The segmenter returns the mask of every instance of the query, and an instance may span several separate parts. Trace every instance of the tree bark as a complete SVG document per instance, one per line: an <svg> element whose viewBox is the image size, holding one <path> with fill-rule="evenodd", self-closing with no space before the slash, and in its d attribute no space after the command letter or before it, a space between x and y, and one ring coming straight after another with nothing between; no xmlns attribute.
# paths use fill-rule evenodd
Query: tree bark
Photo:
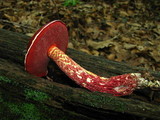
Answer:
<svg viewBox="0 0 160 120"><path fill-rule="evenodd" d="M151 90L146 89L142 90L138 90L131 95L126 97L117 97L106 94L95 92L91 92L85 89L78 86L67 77L63 72L59 70L57 66L52 62L49 65L49 75L52 80L41 78L36 77L29 74L24 70L23 63L26 48L28 41L30 38L24 35L0 29L0 92L0 117L5 120L6 119L24 119L47 120L62 119L77 120L82 119L86 120L93 119L108 119L119 120L140 118L144 117L154 119L160 119L160 105L159 92L153 93L157 95L155 95L154 101L150 101L148 94ZM68 49L67 54L77 62L85 68L93 72L102 76L110 76L133 72L141 71L146 70L142 68L132 67L125 64L111 61L105 59L101 57L97 57L85 54L86 53L79 52L72 49ZM148 71L155 77L160 77L160 73L158 72Z"/></svg>

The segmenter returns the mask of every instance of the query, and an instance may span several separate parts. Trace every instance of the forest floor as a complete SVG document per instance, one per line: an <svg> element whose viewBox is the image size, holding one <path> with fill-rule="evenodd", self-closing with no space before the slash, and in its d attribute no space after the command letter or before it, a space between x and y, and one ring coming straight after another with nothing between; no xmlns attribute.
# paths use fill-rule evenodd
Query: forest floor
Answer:
<svg viewBox="0 0 160 120"><path fill-rule="evenodd" d="M61 20L67 25L69 32L69 47L77 50L85 52L92 55L105 57L107 59L120 62L124 62L131 65L136 66L144 67L148 69L155 70L160 70L160 9L160 1L156 0L152 1L144 0L121 0L121 2L118 0L81 0L75 6L64 4L64 0L6 0L4 1L0 1L0 28L6 29L8 30L17 32L31 36L41 27L45 24L53 20Z"/></svg>

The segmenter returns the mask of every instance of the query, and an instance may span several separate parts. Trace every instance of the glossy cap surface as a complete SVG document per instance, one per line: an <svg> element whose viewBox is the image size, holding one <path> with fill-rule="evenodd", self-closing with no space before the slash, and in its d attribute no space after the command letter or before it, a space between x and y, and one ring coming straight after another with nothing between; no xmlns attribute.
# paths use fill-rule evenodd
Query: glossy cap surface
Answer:
<svg viewBox="0 0 160 120"><path fill-rule="evenodd" d="M47 68L49 60L50 60L48 56L48 48L49 50L50 46L55 45L60 49L65 52L67 48L68 44L68 31L65 24L60 21L56 20L57 21L53 21L47 24L37 31L33 37L31 39L28 45L28 50L25 57L25 67L26 71L33 75L41 77L46 75L48 72Z"/></svg>

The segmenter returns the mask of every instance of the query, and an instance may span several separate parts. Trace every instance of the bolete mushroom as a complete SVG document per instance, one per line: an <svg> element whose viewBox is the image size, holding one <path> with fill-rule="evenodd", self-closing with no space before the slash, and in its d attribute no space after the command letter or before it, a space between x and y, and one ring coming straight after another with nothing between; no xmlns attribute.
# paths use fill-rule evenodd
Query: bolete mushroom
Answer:
<svg viewBox="0 0 160 120"><path fill-rule="evenodd" d="M68 43L68 32L66 27L65 24L60 21L56 20L49 23L44 26L39 30L35 33L35 34L31 39L28 46L28 50L25 57L25 69L31 74L41 77L46 76L48 72L47 67L49 60L52 59L60 68L66 75L78 84L90 90L91 91L97 91L105 93L109 93L114 95L117 96L129 95L130 94L137 88L148 85L148 81L143 78L140 73L131 73L117 76L109 77L111 78L101 77L99 76L89 71L88 71L79 65L64 53L66 51ZM153 86L158 86L160 85L157 81Z"/></svg>

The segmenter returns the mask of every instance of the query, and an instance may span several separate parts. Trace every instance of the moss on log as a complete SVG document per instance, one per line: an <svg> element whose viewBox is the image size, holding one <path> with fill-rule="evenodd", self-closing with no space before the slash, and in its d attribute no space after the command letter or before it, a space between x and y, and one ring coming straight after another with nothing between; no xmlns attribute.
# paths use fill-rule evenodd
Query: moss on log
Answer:
<svg viewBox="0 0 160 120"><path fill-rule="evenodd" d="M0 30L0 54L1 52L0 64L0 117L5 120L7 119L26 120L30 119L33 120L43 120L47 119L50 120L54 119L77 120L81 119L83 120L106 119L108 118L114 120L122 120L127 118L131 120L137 118L160 119L159 115L160 111L159 98L158 98L153 102L149 102L147 97L148 90L141 91L136 92L130 96L124 97L117 97L106 94L95 92L91 92L72 83L70 79L63 74L60 70L54 70L54 75L50 72L50 76L55 80L51 81L45 79L36 77L29 74L24 71L23 64L24 57L27 44L29 37L16 33L11 32L4 30ZM125 64L109 61L103 58L92 56L70 49L66 52L70 56L77 62L83 66L87 69L92 71L100 75L105 76L109 76L138 71L145 70L141 68L132 67ZM155 77L159 77L160 73L150 71ZM49 69L55 67L57 67L54 63L50 63Z"/></svg>

